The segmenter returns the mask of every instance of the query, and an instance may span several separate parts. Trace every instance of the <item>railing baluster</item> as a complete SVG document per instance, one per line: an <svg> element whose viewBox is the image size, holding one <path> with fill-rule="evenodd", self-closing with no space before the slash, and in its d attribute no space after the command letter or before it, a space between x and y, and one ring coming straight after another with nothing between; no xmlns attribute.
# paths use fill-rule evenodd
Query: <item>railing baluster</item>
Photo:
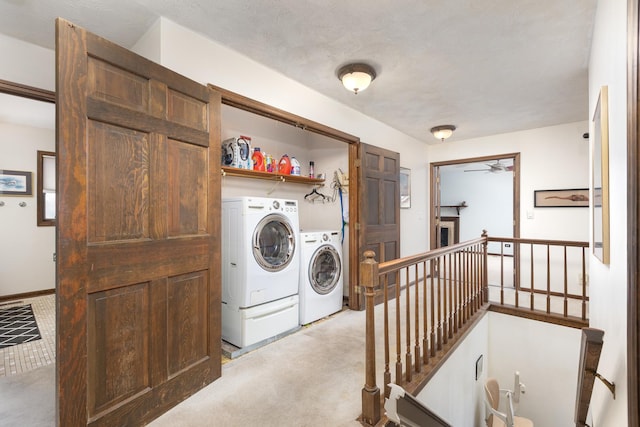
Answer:
<svg viewBox="0 0 640 427"><path fill-rule="evenodd" d="M437 257L437 269L438 273L437 282L437 318L438 322L437 333L437 349L438 351L442 349L443 341L442 318L442 272L441 257Z"/></svg>
<svg viewBox="0 0 640 427"><path fill-rule="evenodd" d="M500 246L501 250L500 269L500 304L504 306L504 252L504 246L502 243Z"/></svg>
<svg viewBox="0 0 640 427"><path fill-rule="evenodd" d="M406 353L405 357L406 371L405 369L406 382L410 382L412 378L412 365L411 342L411 319L410 315L411 307L410 294L411 296L410 288L410 284L409 269L408 267L404 269L405 271L405 283L406 305L405 309L406 315L406 324L405 328L406 334Z"/></svg>
<svg viewBox="0 0 640 427"><path fill-rule="evenodd" d="M465 251L466 263L466 291L465 289L466 294L465 303L466 303L465 318L465 323L470 319L471 315L471 300L472 296L471 291L472 282L471 265L471 249L469 248Z"/></svg>
<svg viewBox="0 0 640 427"><path fill-rule="evenodd" d="M568 296L567 298L568 292L568 274L567 251L567 247L565 244L564 249L564 257L563 261L564 267L564 300L563 309L564 317L568 317Z"/></svg>
<svg viewBox="0 0 640 427"><path fill-rule="evenodd" d="M442 336L443 344L447 344L448 340L448 321L447 298L447 265L446 258L444 255L442 258L442 274L443 278L442 280L442 284L443 316L443 332Z"/></svg>
<svg viewBox="0 0 640 427"><path fill-rule="evenodd" d="M530 294L530 309L534 311L534 246L532 243L530 246L530 261L531 273Z"/></svg>
<svg viewBox="0 0 640 427"><path fill-rule="evenodd" d="M423 364L429 364L429 352L428 333L427 298L428 289L427 284L427 280L429 276L427 272L427 262L425 261L421 264L423 264L423 323Z"/></svg>
<svg viewBox="0 0 640 427"><path fill-rule="evenodd" d="M383 276L384 314L384 358L385 362L384 379L384 396L388 398L390 394L390 388L388 384L391 383L390 360L390 344L389 337L390 333L389 324L390 320L389 315L389 297L388 293L389 281L389 274Z"/></svg>
<svg viewBox="0 0 640 427"><path fill-rule="evenodd" d="M482 259L483 265L483 294L484 298L483 303L489 303L488 273L488 243L487 239L488 235L487 230L483 230L482 237L486 240L482 243L483 247L483 255Z"/></svg>
<svg viewBox="0 0 640 427"><path fill-rule="evenodd" d="M430 351L431 357L435 357L436 353L436 345L435 322L435 293L434 286L435 276L434 278L435 273L434 260L430 260L430 269L431 275L430 280L431 302L430 300L431 316L431 323L430 346Z"/></svg>
<svg viewBox="0 0 640 427"><path fill-rule="evenodd" d="M585 249L587 248L583 248L582 253L582 308L582 320L586 320L586 270L585 253Z"/></svg>
<svg viewBox="0 0 640 427"><path fill-rule="evenodd" d="M547 244L546 249L547 247L547 290L546 311L549 315L550 311L551 297L550 298L551 286L550 280L551 282L550 269L550 245Z"/></svg>
<svg viewBox="0 0 640 427"><path fill-rule="evenodd" d="M521 267L521 260L519 256L522 248L520 243L516 243L517 245L517 251L514 243L514 260L513 261L514 269L513 280L514 278L515 307L518 308L519 306L519 297L520 281L520 277L519 273L515 273L520 271ZM517 258L515 254L519 254ZM517 266L516 264L517 261Z"/></svg>
<svg viewBox="0 0 640 427"><path fill-rule="evenodd" d="M459 262L459 253L454 253L453 256L454 263L453 270L453 278L454 282L453 295L454 300L453 305L453 325L454 333L457 333L459 325L459 312L460 314L459 305L459 293L460 285Z"/></svg>
<svg viewBox="0 0 640 427"><path fill-rule="evenodd" d="M402 377L403 366L401 358L401 309L400 302L401 304L400 285L400 272L396 270L395 275L395 290L396 312L396 357L395 376L396 384L401 385L403 384L403 375Z"/></svg>
<svg viewBox="0 0 640 427"><path fill-rule="evenodd" d="M419 304L419 269L418 264L415 264L414 274L415 280L415 286L414 284L415 292L415 324L414 322L415 330L415 347L414 351L415 363L415 371L420 373L422 365L421 360L420 337L420 327Z"/></svg>
<svg viewBox="0 0 640 427"><path fill-rule="evenodd" d="M478 289L479 284L478 257L479 256L478 245L473 246L472 259L472 270L473 278L472 283L473 302L472 306L474 315L479 308L478 301L479 296Z"/></svg>
<svg viewBox="0 0 640 427"><path fill-rule="evenodd" d="M453 322L454 324L453 315L454 311L453 298L453 282L452 284L454 272L454 268L452 264L452 254L448 254L449 268L448 282L449 286L449 300L448 323L448 328L449 338L453 338Z"/></svg>

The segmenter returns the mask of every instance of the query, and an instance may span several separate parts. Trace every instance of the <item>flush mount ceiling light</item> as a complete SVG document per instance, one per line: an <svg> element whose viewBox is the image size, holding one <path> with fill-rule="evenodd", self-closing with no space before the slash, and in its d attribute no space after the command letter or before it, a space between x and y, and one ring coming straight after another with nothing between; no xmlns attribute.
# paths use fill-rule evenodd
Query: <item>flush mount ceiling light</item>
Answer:
<svg viewBox="0 0 640 427"><path fill-rule="evenodd" d="M362 63L355 63L343 66L338 72L338 77L346 89L352 91L356 94L365 90L376 77L376 72L370 65Z"/></svg>
<svg viewBox="0 0 640 427"><path fill-rule="evenodd" d="M451 125L440 125L442 126L438 126L431 128L430 132L432 133L434 137L443 141L451 136L456 128L455 126Z"/></svg>

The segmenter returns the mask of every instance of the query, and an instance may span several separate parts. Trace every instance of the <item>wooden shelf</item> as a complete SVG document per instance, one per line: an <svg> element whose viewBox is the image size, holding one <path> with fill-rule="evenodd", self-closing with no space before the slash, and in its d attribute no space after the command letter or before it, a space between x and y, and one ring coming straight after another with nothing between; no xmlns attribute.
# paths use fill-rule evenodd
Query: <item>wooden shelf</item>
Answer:
<svg viewBox="0 0 640 427"><path fill-rule="evenodd" d="M222 167L222 176L230 176L268 180L304 184L310 184L312 185L325 183L325 179L312 178L301 176L288 175L276 173L272 173L252 170L229 167Z"/></svg>
<svg viewBox="0 0 640 427"><path fill-rule="evenodd" d="M468 205L464 202L461 203L457 205L442 205L439 207L444 208L455 208L457 212L458 216L460 213L460 209L468 207Z"/></svg>

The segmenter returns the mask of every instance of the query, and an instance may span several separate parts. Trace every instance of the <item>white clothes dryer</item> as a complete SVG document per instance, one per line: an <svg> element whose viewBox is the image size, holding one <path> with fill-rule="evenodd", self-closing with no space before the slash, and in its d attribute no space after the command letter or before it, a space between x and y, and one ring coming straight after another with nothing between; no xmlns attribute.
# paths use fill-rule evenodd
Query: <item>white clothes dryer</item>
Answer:
<svg viewBox="0 0 640 427"><path fill-rule="evenodd" d="M299 225L297 201L271 198L243 197L222 200L222 335L225 340L239 347L244 347L275 336L298 326L298 286L300 266L300 250L298 246L298 230Z"/></svg>
<svg viewBox="0 0 640 427"><path fill-rule="evenodd" d="M334 313L342 309L343 299L343 284L342 251L339 231L304 231L300 233L302 262L301 269L299 294L300 302L300 324L304 325Z"/></svg>

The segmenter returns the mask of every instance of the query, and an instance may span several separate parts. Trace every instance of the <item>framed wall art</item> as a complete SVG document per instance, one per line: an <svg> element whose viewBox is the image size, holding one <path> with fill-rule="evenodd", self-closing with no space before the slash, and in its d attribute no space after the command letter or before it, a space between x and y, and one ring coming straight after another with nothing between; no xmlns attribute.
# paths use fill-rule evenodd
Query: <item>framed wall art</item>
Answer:
<svg viewBox="0 0 640 427"><path fill-rule="evenodd" d="M583 189L569 189L547 190L534 190L534 207L589 207L589 191L588 187Z"/></svg>
<svg viewBox="0 0 640 427"><path fill-rule="evenodd" d="M410 169L406 168L400 167L400 208L411 208L411 182Z"/></svg>
<svg viewBox="0 0 640 427"><path fill-rule="evenodd" d="M32 173L30 172L9 170L0 169L0 194L6 195L23 196L28 196L32 195Z"/></svg>
<svg viewBox="0 0 640 427"><path fill-rule="evenodd" d="M593 233L592 249L595 256L604 264L609 264L610 249L609 242L609 171L608 116L608 86L602 86L593 116L592 127L593 142L592 147L592 188L593 200L591 204L593 223Z"/></svg>

